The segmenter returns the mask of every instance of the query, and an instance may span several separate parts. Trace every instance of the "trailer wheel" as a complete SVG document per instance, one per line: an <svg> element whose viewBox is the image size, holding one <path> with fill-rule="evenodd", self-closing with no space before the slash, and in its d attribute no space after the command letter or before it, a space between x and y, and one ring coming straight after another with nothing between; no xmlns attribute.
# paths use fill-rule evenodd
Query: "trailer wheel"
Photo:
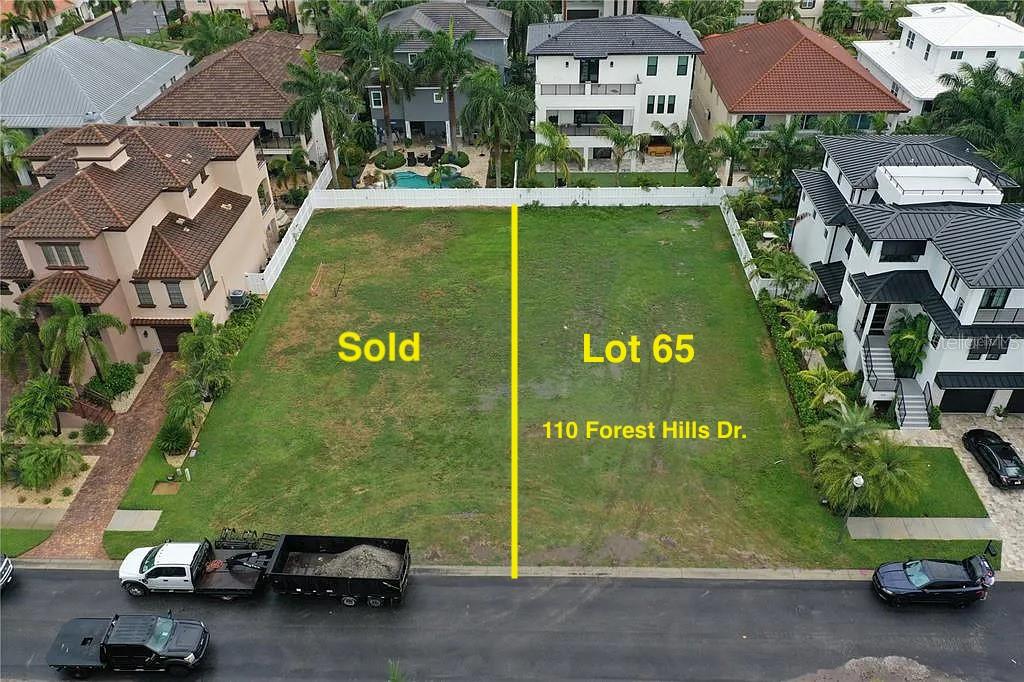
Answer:
<svg viewBox="0 0 1024 682"><path fill-rule="evenodd" d="M70 676L74 679L86 679L91 676L92 671L87 669L81 669L75 668L70 671Z"/></svg>
<svg viewBox="0 0 1024 682"><path fill-rule="evenodd" d="M135 582L130 582L123 584L123 587L129 595L136 598L145 596L148 592L148 589L142 584Z"/></svg>
<svg viewBox="0 0 1024 682"><path fill-rule="evenodd" d="M349 596L344 596L340 599L342 604L347 607L354 607L358 605L358 601L355 597Z"/></svg>
<svg viewBox="0 0 1024 682"><path fill-rule="evenodd" d="M234 600L238 597L235 595L222 595L218 597L223 601L229 602Z"/></svg>
<svg viewBox="0 0 1024 682"><path fill-rule="evenodd" d="M376 596L370 596L367 598L367 602L370 607L376 608L380 608L384 606L384 602L383 598Z"/></svg>

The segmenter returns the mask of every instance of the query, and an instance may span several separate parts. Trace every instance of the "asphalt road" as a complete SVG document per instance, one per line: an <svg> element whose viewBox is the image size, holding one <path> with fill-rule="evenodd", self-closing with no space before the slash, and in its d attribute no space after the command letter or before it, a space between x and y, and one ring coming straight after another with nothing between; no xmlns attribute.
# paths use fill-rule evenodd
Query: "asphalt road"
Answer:
<svg viewBox="0 0 1024 682"><path fill-rule="evenodd" d="M405 605L396 610L347 609L325 600L280 597L270 594L229 603L183 595L154 596L134 601L121 591L112 572L22 570L0 599L0 672L4 680L54 679L43 658L61 622L74 617L173 610L176 616L204 619L213 634L207 670L191 679L224 680L386 680L388 659L398 659L409 680L590 680L780 680L839 665L854 657L898 655L911 658L933 669L972 680L1021 680L1024 675L1024 584L999 583L988 601L964 610L940 608L890 610L876 601L866 584L851 582L733 582L605 579L522 579L514 583L504 578L414 577ZM103 675L93 679L131 679L124 675Z"/></svg>

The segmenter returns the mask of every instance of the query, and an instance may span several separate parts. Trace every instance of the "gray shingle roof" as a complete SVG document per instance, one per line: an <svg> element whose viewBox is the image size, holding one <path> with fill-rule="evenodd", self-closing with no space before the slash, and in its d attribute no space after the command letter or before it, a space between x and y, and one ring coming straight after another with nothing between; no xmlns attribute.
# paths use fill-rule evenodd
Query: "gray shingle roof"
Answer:
<svg viewBox="0 0 1024 682"><path fill-rule="evenodd" d="M527 43L527 54L531 56L556 55L570 55L576 58L603 58L611 54L698 54L704 52L699 40L685 19L637 14L536 24L528 26Z"/></svg>
<svg viewBox="0 0 1024 682"><path fill-rule="evenodd" d="M1000 171L997 165L981 156L972 144L961 138L945 135L856 135L834 136L820 135L816 138L853 187L863 189L876 188L875 171L878 166L888 165L903 166L953 166L972 165L998 187L1003 188L1018 186L1011 177Z"/></svg>
<svg viewBox="0 0 1024 682"><path fill-rule="evenodd" d="M935 376L935 382L938 387L944 389L982 388L1003 389L1024 389L1024 372L938 372Z"/></svg>
<svg viewBox="0 0 1024 682"><path fill-rule="evenodd" d="M811 263L809 266L821 284L826 293L828 300L833 304L837 306L842 303L841 289L846 275L846 265L841 261L837 261L827 264L820 262Z"/></svg>
<svg viewBox="0 0 1024 682"><path fill-rule="evenodd" d="M430 1L395 10L380 18L379 25L389 27L394 31L411 33L412 37L397 48L396 52L422 52L426 47L426 43L417 36L421 30L436 31L448 28L452 21L456 38L473 30L476 40L507 40L511 29L511 13L491 7L467 4L464 0L430 0Z"/></svg>
<svg viewBox="0 0 1024 682"><path fill-rule="evenodd" d="M147 102L160 91L160 86L184 72L192 58L117 40L95 40L69 35L45 47L12 74L0 82L0 101L4 102L0 120L10 128L48 128L83 125L89 112L95 112L99 122L116 123L133 113L136 107Z"/></svg>
<svg viewBox="0 0 1024 682"><path fill-rule="evenodd" d="M930 240L953 266L959 276L972 287L1024 287L1024 204L1005 204L997 206L983 206L959 204L944 204L903 207L881 204L849 205L835 219L854 228L863 240Z"/></svg>
<svg viewBox="0 0 1024 682"><path fill-rule="evenodd" d="M833 220L847 205L846 200L833 181L824 170L798 170L793 171L798 183L809 196L815 208L822 217L826 225L833 225L837 223Z"/></svg>

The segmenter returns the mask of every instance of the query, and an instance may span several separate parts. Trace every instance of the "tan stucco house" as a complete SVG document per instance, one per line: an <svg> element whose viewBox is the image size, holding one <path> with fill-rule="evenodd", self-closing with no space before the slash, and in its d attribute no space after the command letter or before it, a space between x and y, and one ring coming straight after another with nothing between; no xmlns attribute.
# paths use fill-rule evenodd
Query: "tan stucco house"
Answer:
<svg viewBox="0 0 1024 682"><path fill-rule="evenodd" d="M0 276L4 291L0 304L8 308L31 294L45 318L48 304L59 294L69 295L86 308L112 313L129 325L128 333L102 332L114 360L132 362L140 351L176 351L178 334L188 330L190 318L199 311L211 312L217 322L224 322L230 311L229 292L245 289L245 271L258 271L265 263L276 236L275 212L265 164L258 163L254 142L258 131L253 128L223 129L154 127L93 124L81 128L57 128L30 145L25 154L42 189L0 223Z"/></svg>

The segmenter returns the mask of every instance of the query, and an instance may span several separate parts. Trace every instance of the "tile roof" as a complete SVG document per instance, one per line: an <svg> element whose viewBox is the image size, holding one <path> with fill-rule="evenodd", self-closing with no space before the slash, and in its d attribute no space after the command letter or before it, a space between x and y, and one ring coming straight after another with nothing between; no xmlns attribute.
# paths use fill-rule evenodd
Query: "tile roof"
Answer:
<svg viewBox="0 0 1024 682"><path fill-rule="evenodd" d="M118 40L94 40L74 35L69 35L39 50L26 63L0 82L0 101L4 102L0 117L4 125L17 128L49 128L84 124L91 115L102 122L116 123L133 114L136 107L150 100L164 84L185 71L192 58Z"/></svg>
<svg viewBox="0 0 1024 682"><path fill-rule="evenodd" d="M428 45L418 37L421 30L435 32L442 29L447 29L452 21L455 36L459 37L472 30L476 40L507 40L511 29L511 12L490 7L468 4L463 0L429 0L424 2L395 10L384 15L378 22L382 27L389 27L395 32L405 32L411 34L410 38L398 46L396 52L422 52Z"/></svg>
<svg viewBox="0 0 1024 682"><path fill-rule="evenodd" d="M830 176L823 170L798 170L793 171L797 181L810 198L815 208L822 217L826 225L836 225L834 219L847 205L846 199L842 194Z"/></svg>
<svg viewBox="0 0 1024 682"><path fill-rule="evenodd" d="M194 279L199 275L240 217L252 198L220 187L192 220L175 213L169 213L152 230L138 268L134 275L138 279Z"/></svg>
<svg viewBox="0 0 1024 682"><path fill-rule="evenodd" d="M204 59L184 77L132 117L136 120L232 120L282 119L296 97L284 91L281 85L290 79L286 65L301 61L302 50L286 43L301 37L287 38L264 33L230 46ZM333 54L317 53L321 68L337 71L344 65L342 58Z"/></svg>
<svg viewBox="0 0 1024 682"><path fill-rule="evenodd" d="M879 166L957 166L970 165L980 170L988 180L1000 188L1016 187L1017 183L1008 175L1002 172L996 164L980 155L971 143L961 138L947 135L850 135L836 136L818 135L817 140L853 187L861 189L876 189L875 169Z"/></svg>
<svg viewBox="0 0 1024 682"><path fill-rule="evenodd" d="M50 304L56 296L65 295L70 297L80 304L85 305L101 305L117 286L118 281L98 278L76 270L58 272L34 283L19 299L29 296L34 296L36 302L42 304Z"/></svg>
<svg viewBox="0 0 1024 682"><path fill-rule="evenodd" d="M91 144L106 145L116 140L121 131L121 126L108 124L96 123L91 123L82 126L63 139L63 144L68 145L87 145Z"/></svg>
<svg viewBox="0 0 1024 682"><path fill-rule="evenodd" d="M183 189L212 160L237 159L252 142L258 131L254 128L212 128L145 126L116 126L117 139L124 143L129 160L116 171L93 163L78 171L73 163L77 147L63 143L69 138L100 139L92 135L113 134L110 130L102 129L84 133L76 129L55 129L26 149L25 158L36 161L51 158L38 173L55 178L14 211L3 217L3 226L12 228L11 235L15 238L94 238L105 230L126 230L163 191Z"/></svg>
<svg viewBox="0 0 1024 682"><path fill-rule="evenodd" d="M708 36L701 40L706 53L699 57L728 110L735 113L905 112L909 109L882 85L837 42L790 18L766 24L753 24L728 33Z"/></svg>
<svg viewBox="0 0 1024 682"><path fill-rule="evenodd" d="M536 24L529 25L527 37L527 53L531 56L556 55L571 55L576 58L603 58L611 54L697 54L703 52L700 42L686 20L669 17L634 14Z"/></svg>
<svg viewBox="0 0 1024 682"><path fill-rule="evenodd" d="M33 273L27 266L16 240L9 236L9 230L0 230L0 277L7 280L26 280L31 279Z"/></svg>
<svg viewBox="0 0 1024 682"><path fill-rule="evenodd" d="M942 204L907 207L879 204L849 205L838 218L869 240L930 240L968 285L975 288L996 287L1024 288L1024 204L1004 204L996 206L985 206L961 204Z"/></svg>

